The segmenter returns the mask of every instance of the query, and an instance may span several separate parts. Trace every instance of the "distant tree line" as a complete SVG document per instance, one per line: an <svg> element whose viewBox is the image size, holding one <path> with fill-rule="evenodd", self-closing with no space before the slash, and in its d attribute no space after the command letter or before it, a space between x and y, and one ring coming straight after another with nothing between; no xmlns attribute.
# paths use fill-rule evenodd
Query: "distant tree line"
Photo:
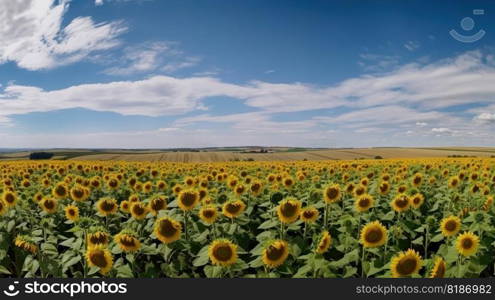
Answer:
<svg viewBox="0 0 495 300"><path fill-rule="evenodd" d="M54 155L53 153L45 152L34 152L30 154L30 160L46 160L51 159Z"/></svg>

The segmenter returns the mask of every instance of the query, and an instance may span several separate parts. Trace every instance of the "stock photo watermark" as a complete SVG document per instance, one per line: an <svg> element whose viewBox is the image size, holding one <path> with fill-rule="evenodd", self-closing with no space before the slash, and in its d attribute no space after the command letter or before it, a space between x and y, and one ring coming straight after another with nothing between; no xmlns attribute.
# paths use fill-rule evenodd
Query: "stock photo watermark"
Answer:
<svg viewBox="0 0 495 300"><path fill-rule="evenodd" d="M486 31L480 28L476 33L470 34L473 30L476 24L474 19L471 17L464 17L460 22L461 27L465 33L463 34L458 32L454 29L450 30L450 35L456 40L463 43L473 43L478 41L482 39L485 35ZM473 9L473 16L481 16L485 15L485 9Z"/></svg>

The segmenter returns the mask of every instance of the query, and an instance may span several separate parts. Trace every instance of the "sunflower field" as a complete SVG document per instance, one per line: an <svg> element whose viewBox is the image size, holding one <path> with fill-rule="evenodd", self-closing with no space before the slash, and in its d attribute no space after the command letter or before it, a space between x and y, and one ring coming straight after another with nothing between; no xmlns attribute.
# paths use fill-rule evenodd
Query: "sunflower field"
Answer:
<svg viewBox="0 0 495 300"><path fill-rule="evenodd" d="M186 278L217 277L235 278L408 277L489 277L494 275L495 222L493 205L495 188L495 160L476 158L329 161L190 163L41 161L17 161L0 163L0 273L2 277L73 278L106 277Z"/></svg>

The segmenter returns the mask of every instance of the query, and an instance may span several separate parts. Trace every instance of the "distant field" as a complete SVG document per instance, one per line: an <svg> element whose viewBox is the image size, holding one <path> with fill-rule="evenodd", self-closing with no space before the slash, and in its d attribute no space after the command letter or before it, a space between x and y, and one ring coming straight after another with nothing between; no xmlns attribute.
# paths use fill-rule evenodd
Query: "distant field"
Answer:
<svg viewBox="0 0 495 300"><path fill-rule="evenodd" d="M227 148L213 149L208 149L208 151L198 152L154 150L57 150L49 151L55 154L54 159L67 160L102 160L125 161L160 161L183 162L211 162L241 160L269 161L274 160L284 161L293 160L337 160L360 159L372 159L378 156L385 158L404 158L427 157L445 157L454 155L484 157L495 156L495 148L467 147L446 147L442 148L360 148L315 150L302 148L278 148L272 153L243 153L242 149L233 148L229 151ZM28 159L30 152L22 151L24 152L4 153L0 154L0 160L17 160Z"/></svg>
<svg viewBox="0 0 495 300"><path fill-rule="evenodd" d="M81 156L73 158L79 160L114 160L137 161L162 161L185 162L209 162L252 159L259 161L282 160L280 161L293 160L340 160L366 158L373 158L376 156L380 156L384 158L402 158L425 157L445 157L451 155L461 155L487 157L495 154L495 148L471 148L464 151L458 148L450 150L448 149L427 149L405 148L371 148L369 149L313 150L294 152L258 153L257 154L220 151L204 152L177 152L142 154L96 154L85 156Z"/></svg>

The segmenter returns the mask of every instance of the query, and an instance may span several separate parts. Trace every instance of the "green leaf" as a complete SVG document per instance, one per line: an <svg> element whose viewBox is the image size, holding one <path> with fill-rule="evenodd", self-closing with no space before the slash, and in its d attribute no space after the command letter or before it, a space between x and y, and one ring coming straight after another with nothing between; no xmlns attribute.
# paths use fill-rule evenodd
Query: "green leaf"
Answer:
<svg viewBox="0 0 495 300"><path fill-rule="evenodd" d="M1 265L0 266L0 274L12 275L11 274L11 272L5 267Z"/></svg>
<svg viewBox="0 0 495 300"><path fill-rule="evenodd" d="M258 229L269 229L275 227L277 227L279 224L279 222L275 220L271 219L266 221L259 226Z"/></svg>
<svg viewBox="0 0 495 300"><path fill-rule="evenodd" d="M117 268L117 276L115 277L122 278L133 278L134 276L131 267L127 264L126 264Z"/></svg>
<svg viewBox="0 0 495 300"><path fill-rule="evenodd" d="M195 258L193 262L193 266L200 267L198 266L203 266L207 264L208 264L209 260L208 251L209 246L204 246L198 253L196 258Z"/></svg>
<svg viewBox="0 0 495 300"><path fill-rule="evenodd" d="M436 235L429 241L434 242L439 242L443 240L444 238L444 236L440 233Z"/></svg>

